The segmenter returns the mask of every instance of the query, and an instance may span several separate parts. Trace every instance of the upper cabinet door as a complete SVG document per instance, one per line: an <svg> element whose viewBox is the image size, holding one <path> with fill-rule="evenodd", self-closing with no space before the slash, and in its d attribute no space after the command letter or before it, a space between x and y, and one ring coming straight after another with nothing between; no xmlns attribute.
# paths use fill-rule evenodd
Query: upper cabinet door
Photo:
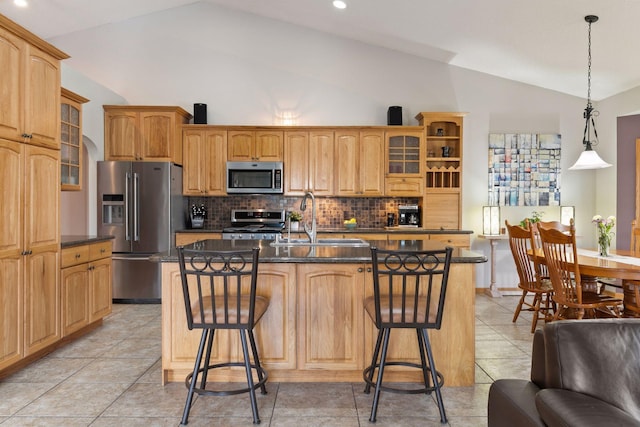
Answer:
<svg viewBox="0 0 640 427"><path fill-rule="evenodd" d="M285 134L285 147L284 152L285 156L284 165L284 194L294 196L304 195L309 188L308 176L309 168L309 133L306 131L287 131Z"/></svg>
<svg viewBox="0 0 640 427"><path fill-rule="evenodd" d="M277 131L257 131L255 135L255 156L258 161L272 161L277 162L283 160L283 132Z"/></svg>
<svg viewBox="0 0 640 427"><path fill-rule="evenodd" d="M52 148L59 149L60 127L60 77L59 60L30 45L27 49L26 78L24 102L25 102L25 120L24 130L29 136L27 142L31 144Z"/></svg>
<svg viewBox="0 0 640 427"><path fill-rule="evenodd" d="M24 181L23 156L24 145L17 142L0 139L0 186L2 197L0 205L0 258L7 256L19 256L23 247L23 213L22 215Z"/></svg>
<svg viewBox="0 0 640 427"><path fill-rule="evenodd" d="M136 147L138 138L137 121L137 115L135 112L123 111L105 111L105 160L138 160Z"/></svg>
<svg viewBox="0 0 640 427"><path fill-rule="evenodd" d="M139 153L143 159L159 161L171 161L171 146L175 133L175 116L173 113L151 112L140 112L140 130L141 136L139 140L140 146Z"/></svg>
<svg viewBox="0 0 640 427"><path fill-rule="evenodd" d="M364 131L360 132L360 190L364 196L380 196L384 195L384 167L385 163L384 150L385 141L384 136L384 131Z"/></svg>
<svg viewBox="0 0 640 427"><path fill-rule="evenodd" d="M228 161L255 161L254 139L255 135L254 131L228 131Z"/></svg>
<svg viewBox="0 0 640 427"><path fill-rule="evenodd" d="M23 52L26 47L26 43L0 27L0 95L0 138L4 138L14 140L18 140L23 131L23 111L24 111L21 80L24 73L24 69Z"/></svg>
<svg viewBox="0 0 640 427"><path fill-rule="evenodd" d="M319 130L309 132L309 188L315 195L328 196L334 196L334 132L330 130Z"/></svg>

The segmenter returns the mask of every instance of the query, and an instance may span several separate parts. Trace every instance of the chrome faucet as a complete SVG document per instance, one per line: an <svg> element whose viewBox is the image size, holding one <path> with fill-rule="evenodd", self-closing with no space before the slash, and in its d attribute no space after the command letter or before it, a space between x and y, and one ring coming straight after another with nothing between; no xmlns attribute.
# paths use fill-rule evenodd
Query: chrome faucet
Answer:
<svg viewBox="0 0 640 427"><path fill-rule="evenodd" d="M306 192L304 196L300 205L300 210L304 212L307 206L307 198L311 198L312 204L312 213L311 228L309 228L307 223L305 222L303 227L305 232L309 238L310 243L317 243L316 213L316 203L315 198L312 192Z"/></svg>

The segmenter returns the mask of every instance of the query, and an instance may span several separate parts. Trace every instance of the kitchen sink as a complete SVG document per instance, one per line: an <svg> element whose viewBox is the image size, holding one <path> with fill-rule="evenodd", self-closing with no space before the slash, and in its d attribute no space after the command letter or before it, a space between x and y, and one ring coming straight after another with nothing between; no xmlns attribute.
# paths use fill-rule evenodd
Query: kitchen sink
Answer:
<svg viewBox="0 0 640 427"><path fill-rule="evenodd" d="M345 238L347 239L339 238L333 239L329 238L319 239L314 243L310 243L308 239L292 239L282 238L270 243L270 245L275 247L286 246L324 246L347 247L370 247L369 243L364 240L355 238Z"/></svg>

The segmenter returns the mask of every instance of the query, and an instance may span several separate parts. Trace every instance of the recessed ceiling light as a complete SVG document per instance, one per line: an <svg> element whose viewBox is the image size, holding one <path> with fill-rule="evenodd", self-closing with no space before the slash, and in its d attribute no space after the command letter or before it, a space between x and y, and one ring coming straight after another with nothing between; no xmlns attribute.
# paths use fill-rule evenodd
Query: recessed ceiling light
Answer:
<svg viewBox="0 0 640 427"><path fill-rule="evenodd" d="M19 7L27 7L28 5L28 4L27 0L14 0L14 4Z"/></svg>
<svg viewBox="0 0 640 427"><path fill-rule="evenodd" d="M345 9L347 6L345 2L346 1L338 0L334 0L333 2L333 6L339 9Z"/></svg>

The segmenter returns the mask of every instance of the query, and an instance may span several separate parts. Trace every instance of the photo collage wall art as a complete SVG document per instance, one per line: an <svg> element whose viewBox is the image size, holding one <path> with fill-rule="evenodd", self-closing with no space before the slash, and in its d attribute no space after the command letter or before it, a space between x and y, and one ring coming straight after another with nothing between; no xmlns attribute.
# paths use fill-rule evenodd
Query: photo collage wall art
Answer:
<svg viewBox="0 0 640 427"><path fill-rule="evenodd" d="M489 182L489 205L498 206L560 206L561 171L560 167L561 145L561 134L502 133L491 133L489 137L489 158L488 162Z"/></svg>

